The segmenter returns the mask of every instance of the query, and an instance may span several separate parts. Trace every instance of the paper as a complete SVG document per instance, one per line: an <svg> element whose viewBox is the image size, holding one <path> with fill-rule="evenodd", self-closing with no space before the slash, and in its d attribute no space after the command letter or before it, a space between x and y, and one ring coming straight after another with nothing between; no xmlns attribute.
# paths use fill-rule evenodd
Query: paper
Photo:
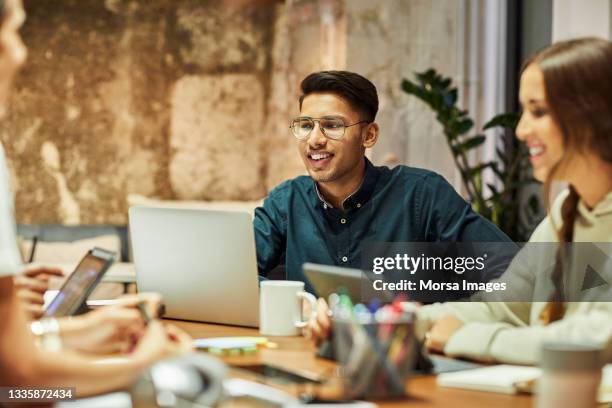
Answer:
<svg viewBox="0 0 612 408"><path fill-rule="evenodd" d="M440 374L437 378L437 384L441 386L467 389L494 392L509 394L514 394L518 391L516 385L518 383L531 381L538 378L541 374L541 369L536 367L517 366L509 365L498 365L489 367L480 368L464 371Z"/></svg>
<svg viewBox="0 0 612 408"><path fill-rule="evenodd" d="M237 349L261 347L266 347L270 344L267 338L263 337L226 337L208 338L194 339L194 347L201 349Z"/></svg>
<svg viewBox="0 0 612 408"><path fill-rule="evenodd" d="M532 367L508 365L498 365L457 372L440 374L437 378L437 384L441 386L474 390L513 394L518 392L518 384L524 383L536 380L540 377L542 372L540 368L536 367ZM607 403L612 402L612 364L608 364L603 369L601 382L598 397L598 402L603 403Z"/></svg>

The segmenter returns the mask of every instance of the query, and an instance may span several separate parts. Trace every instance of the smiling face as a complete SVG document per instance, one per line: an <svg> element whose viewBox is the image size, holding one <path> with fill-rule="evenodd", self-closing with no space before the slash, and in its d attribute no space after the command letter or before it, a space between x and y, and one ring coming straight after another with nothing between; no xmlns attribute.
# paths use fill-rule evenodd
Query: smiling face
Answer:
<svg viewBox="0 0 612 408"><path fill-rule="evenodd" d="M563 138L560 127L550 111L547 100L543 74L540 68L535 64L530 64L521 75L519 98L523 111L516 130L517 137L527 145L529 149L530 159L536 179L543 182L547 179L553 168L562 158L564 153ZM560 172L558 178L563 178Z"/></svg>
<svg viewBox="0 0 612 408"><path fill-rule="evenodd" d="M341 182L345 179L349 179L357 173L363 170L365 149L372 146L375 142L370 136L378 127L374 124L360 124L346 128L343 137L337 140L327 138L321 131L319 124L315 121L315 126L307 138L298 142L298 147L303 161L310 176L317 182L322 183ZM307 95L302 102L300 116L306 116L314 118L337 117L342 119L345 125L350 125L364 120L359 113L351 107L347 101L333 93L313 93Z"/></svg>
<svg viewBox="0 0 612 408"><path fill-rule="evenodd" d="M15 74L26 59L27 52L19 34L19 30L25 19L25 13L22 6L21 0L5 0L5 11L0 28L0 117L4 115L10 88Z"/></svg>

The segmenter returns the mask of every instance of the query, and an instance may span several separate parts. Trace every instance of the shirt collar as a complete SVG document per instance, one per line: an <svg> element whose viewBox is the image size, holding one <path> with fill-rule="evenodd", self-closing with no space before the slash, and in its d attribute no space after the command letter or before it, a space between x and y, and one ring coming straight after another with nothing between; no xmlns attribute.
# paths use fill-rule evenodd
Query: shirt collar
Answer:
<svg viewBox="0 0 612 408"><path fill-rule="evenodd" d="M365 170L364 177L361 184L356 191L349 195L343 202L343 206L345 210L356 208L361 208L371 197L374 191L380 173L378 168L372 164L368 158L364 156L365 164ZM314 188L318 199L318 203L322 205L324 209L329 209L334 207L322 196L317 184L313 179Z"/></svg>
<svg viewBox="0 0 612 408"><path fill-rule="evenodd" d="M587 220L593 223L597 222L597 218L612 212L612 190L598 204L591 210L589 210L582 200L579 201L578 208L579 213Z"/></svg>

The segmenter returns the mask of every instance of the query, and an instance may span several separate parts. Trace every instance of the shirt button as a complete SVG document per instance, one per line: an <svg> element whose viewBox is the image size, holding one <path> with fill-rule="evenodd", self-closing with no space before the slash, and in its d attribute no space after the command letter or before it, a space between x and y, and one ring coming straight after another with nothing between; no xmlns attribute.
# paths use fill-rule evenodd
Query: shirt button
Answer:
<svg viewBox="0 0 612 408"><path fill-rule="evenodd" d="M356 206L357 208L361 208L361 204L359 203L357 203Z"/></svg>
<svg viewBox="0 0 612 408"><path fill-rule="evenodd" d="M348 260L349 259L345 256L342 257L342 262L347 262Z"/></svg>
<svg viewBox="0 0 612 408"><path fill-rule="evenodd" d="M345 224L346 223L346 219L343 218L340 220L341 224Z"/></svg>

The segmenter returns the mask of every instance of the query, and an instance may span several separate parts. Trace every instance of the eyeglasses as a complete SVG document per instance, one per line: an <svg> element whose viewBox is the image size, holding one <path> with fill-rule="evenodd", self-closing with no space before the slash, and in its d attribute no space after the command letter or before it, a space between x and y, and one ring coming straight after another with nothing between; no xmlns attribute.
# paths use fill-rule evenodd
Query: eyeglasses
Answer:
<svg viewBox="0 0 612 408"><path fill-rule="evenodd" d="M360 121L346 126L342 119L338 117L319 118L303 117L298 117L293 120L290 127L294 136L299 140L303 140L307 138L315 127L315 122L319 122L319 127L323 135L331 139L337 140L343 137L347 127L351 127L363 123L370 123L367 121Z"/></svg>

